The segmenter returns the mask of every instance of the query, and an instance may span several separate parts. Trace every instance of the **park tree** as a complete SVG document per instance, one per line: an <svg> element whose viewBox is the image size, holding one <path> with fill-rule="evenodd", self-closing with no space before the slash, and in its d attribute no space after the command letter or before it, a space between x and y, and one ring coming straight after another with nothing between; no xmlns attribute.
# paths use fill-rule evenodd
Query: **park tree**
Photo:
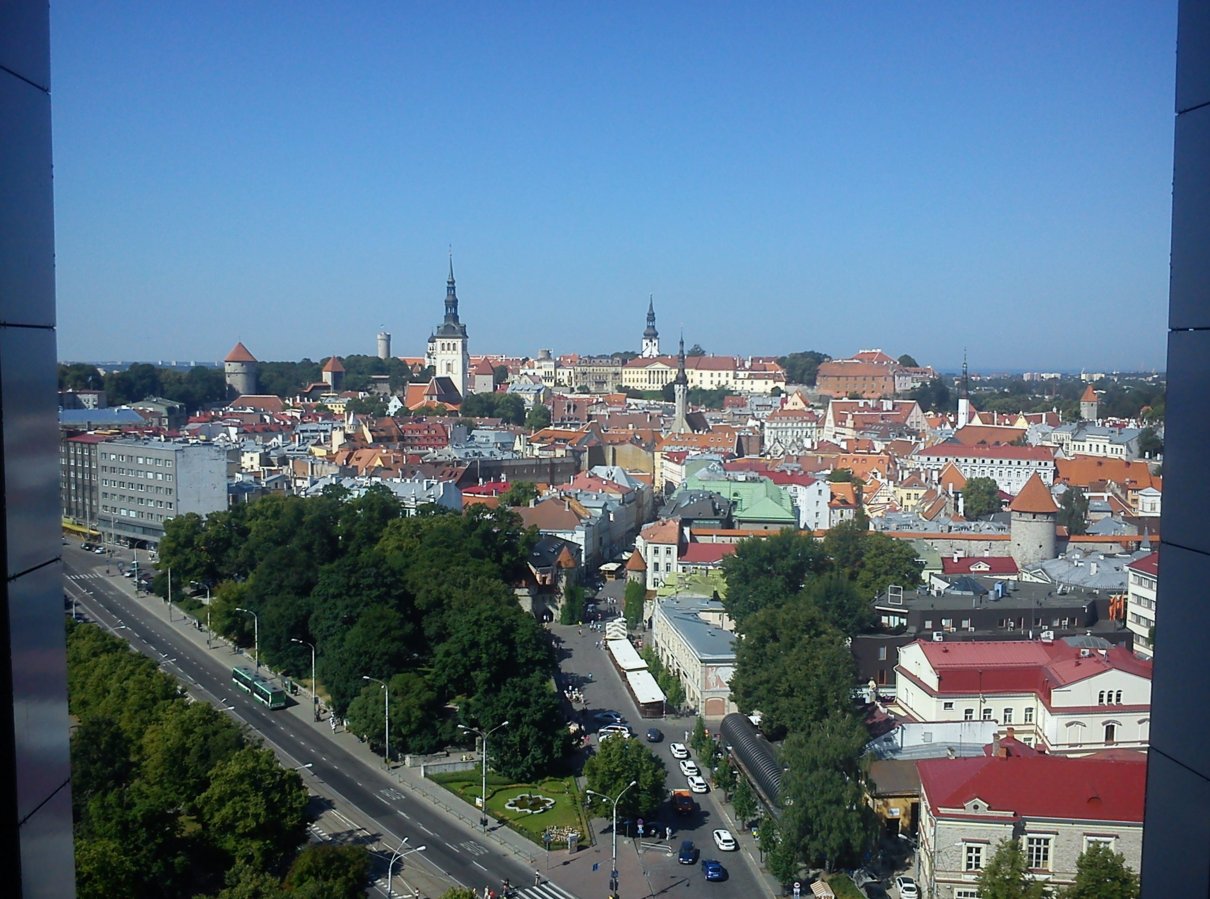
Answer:
<svg viewBox="0 0 1210 899"><path fill-rule="evenodd" d="M1088 523L1088 500L1083 490L1078 487L1068 487L1062 494L1059 501L1056 523L1061 526L1067 527L1071 535L1079 535L1087 533Z"/></svg>
<svg viewBox="0 0 1210 899"><path fill-rule="evenodd" d="M584 769L587 788L611 799L618 796L633 781L636 785L627 790L618 803L618 817L652 817L666 797L665 783L667 774L663 761L657 757L639 740L616 736L601 740L597 752L586 761ZM587 803L597 814L612 814L612 804L597 797L589 797Z"/></svg>
<svg viewBox="0 0 1210 899"><path fill-rule="evenodd" d="M103 377L97 367L86 363L59 363L58 368L58 389L63 390L100 390L103 386Z"/></svg>
<svg viewBox="0 0 1210 899"><path fill-rule="evenodd" d="M246 861L263 870L273 870L291 858L305 839L309 820L306 810L308 795L297 772L281 769L271 750L257 747L245 747L218 764L212 772L210 786L196 799L202 824L207 828L217 846L234 859Z"/></svg>
<svg viewBox="0 0 1210 899"><path fill-rule="evenodd" d="M1138 875L1127 866L1124 855L1115 851L1105 843L1093 842L1078 856L1075 882L1060 893L1061 899L1138 899L1140 887Z"/></svg>
<svg viewBox="0 0 1210 899"><path fill-rule="evenodd" d="M735 816L741 827L745 826L756 814L758 810L757 794L745 776L740 775L734 792L731 798Z"/></svg>
<svg viewBox="0 0 1210 899"><path fill-rule="evenodd" d="M552 419L550 408L543 404L535 403L526 416L524 420L525 427L532 431L536 431L541 430L550 426Z"/></svg>
<svg viewBox="0 0 1210 899"><path fill-rule="evenodd" d="M811 580L802 592L802 598L815 604L828 622L843 634L851 637L869 630L875 620L871 604L865 599L851 580L840 572L832 572Z"/></svg>
<svg viewBox="0 0 1210 899"><path fill-rule="evenodd" d="M528 667L519 669L519 675L507 678L502 674L497 674L497 681L470 699L464 708L473 724L481 729L494 727L507 720L508 725L494 733L489 744L495 769L508 778L518 781L528 781L550 770L571 749L571 740L560 698L553 688L546 672Z"/></svg>
<svg viewBox="0 0 1210 899"><path fill-rule="evenodd" d="M935 378L920 385L909 394L909 398L915 400L924 412L952 410L954 403L953 394L945 379Z"/></svg>
<svg viewBox="0 0 1210 899"><path fill-rule="evenodd" d="M969 520L981 518L1001 510L1001 501L999 495L999 487L995 479L984 477L973 477L968 480L961 493L964 505L964 515Z"/></svg>
<svg viewBox="0 0 1210 899"><path fill-rule="evenodd" d="M782 605L799 593L810 577L827 569L828 561L822 545L810 535L787 528L769 538L748 538L738 543L735 552L721 563L728 587L724 604L740 631L744 632L746 619L757 611Z"/></svg>
<svg viewBox="0 0 1210 899"><path fill-rule="evenodd" d="M192 814L196 800L209 786L211 773L217 765L241 749L245 742L243 735L219 711L204 703L187 703L175 702L165 706L157 720L143 733L140 743L140 778L158 793L158 801L168 808L179 809Z"/></svg>
<svg viewBox="0 0 1210 899"><path fill-rule="evenodd" d="M1139 438L1139 452L1146 458L1156 458L1164 453L1164 443L1163 438L1154 426L1149 425L1143 428Z"/></svg>
<svg viewBox="0 0 1210 899"><path fill-rule="evenodd" d="M694 343L689 349L684 352L687 357L698 357L706 355L706 351L698 343Z"/></svg>
<svg viewBox="0 0 1210 899"><path fill-rule="evenodd" d="M643 618L646 595L645 585L640 581L628 581L625 587L623 605L623 615L629 628L636 628Z"/></svg>
<svg viewBox="0 0 1210 899"><path fill-rule="evenodd" d="M846 709L832 713L809 727L793 731L786 739L781 755L787 770L781 793L788 807L783 820L783 838L797 845L800 859L811 865L821 865L829 870L858 864L875 841L876 828L874 815L864 800L864 779L859 760L868 738L864 725Z"/></svg>
<svg viewBox="0 0 1210 899"><path fill-rule="evenodd" d="M1045 884L1029 876L1025 853L1018 839L1006 838L999 843L975 881L982 899L1050 899L1050 893Z"/></svg>
<svg viewBox="0 0 1210 899"><path fill-rule="evenodd" d="M899 356L897 360L900 365L907 367L919 367L917 360L911 355L906 353Z"/></svg>
<svg viewBox="0 0 1210 899"><path fill-rule="evenodd" d="M365 895L369 882L371 859L369 854L363 846L322 844L316 844L305 847L291 866L284 885L293 893L306 892L332 899L359 899Z"/></svg>
<svg viewBox="0 0 1210 899"><path fill-rule="evenodd" d="M856 675L853 657L845 643L845 635L830 624L814 602L801 598L782 607L766 609L751 616L737 648L736 667L731 684L732 695L742 711L748 713L758 710L762 713L762 728L776 738L791 730L802 730L849 706L851 687Z"/></svg>

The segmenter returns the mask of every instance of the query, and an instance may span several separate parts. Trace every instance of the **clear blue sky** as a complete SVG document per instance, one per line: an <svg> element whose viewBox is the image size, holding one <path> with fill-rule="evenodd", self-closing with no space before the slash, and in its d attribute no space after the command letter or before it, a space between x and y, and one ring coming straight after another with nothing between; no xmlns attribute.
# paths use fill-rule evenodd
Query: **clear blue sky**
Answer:
<svg viewBox="0 0 1210 899"><path fill-rule="evenodd" d="M713 353L774 354L814 348L839 357L872 345L945 368L957 368L967 345L973 370L1164 367L1171 191L1176 0L1123 3L741 3L97 2L58 0L52 4L52 59L60 359L219 360L239 338L263 361L373 352L380 326L391 332L396 355L419 355L442 312L450 244L472 353L601 352L638 348L649 294L654 294L663 347L674 350L678 330Z"/></svg>

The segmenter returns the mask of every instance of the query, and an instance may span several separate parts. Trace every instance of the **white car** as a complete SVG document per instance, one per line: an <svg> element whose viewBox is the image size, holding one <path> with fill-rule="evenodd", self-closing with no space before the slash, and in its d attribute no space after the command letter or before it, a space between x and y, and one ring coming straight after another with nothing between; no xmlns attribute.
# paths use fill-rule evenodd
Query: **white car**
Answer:
<svg viewBox="0 0 1210 899"><path fill-rule="evenodd" d="M674 742L669 744L669 750L674 759L689 759L689 753L687 748L684 744Z"/></svg>
<svg viewBox="0 0 1210 899"><path fill-rule="evenodd" d="M687 777L700 775L700 771L695 762L686 759L679 762L679 767L682 774Z"/></svg>
<svg viewBox="0 0 1210 899"><path fill-rule="evenodd" d="M919 891L916 882L908 875L898 876L895 880L895 885L900 899L919 899Z"/></svg>
<svg viewBox="0 0 1210 899"><path fill-rule="evenodd" d="M603 740L610 737L619 736L624 739L628 739L632 736L628 727L624 725L612 725L600 729L598 733L598 740Z"/></svg>
<svg viewBox="0 0 1210 899"><path fill-rule="evenodd" d="M689 789L694 793L707 793L709 790L707 783L701 776L687 776L687 781Z"/></svg>
<svg viewBox="0 0 1210 899"><path fill-rule="evenodd" d="M713 831L713 838L716 845L720 851L733 851L737 850L737 842L728 829L717 829Z"/></svg>

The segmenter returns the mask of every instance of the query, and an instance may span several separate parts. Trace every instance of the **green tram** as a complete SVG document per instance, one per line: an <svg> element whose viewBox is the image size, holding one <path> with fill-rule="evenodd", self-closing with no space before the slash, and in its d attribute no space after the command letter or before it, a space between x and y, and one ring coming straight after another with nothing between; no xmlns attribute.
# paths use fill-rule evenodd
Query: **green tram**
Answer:
<svg viewBox="0 0 1210 899"><path fill-rule="evenodd" d="M272 680L261 676L250 669L242 667L234 667L232 671L232 678L235 685L249 694L272 710L285 708L289 703L285 689Z"/></svg>

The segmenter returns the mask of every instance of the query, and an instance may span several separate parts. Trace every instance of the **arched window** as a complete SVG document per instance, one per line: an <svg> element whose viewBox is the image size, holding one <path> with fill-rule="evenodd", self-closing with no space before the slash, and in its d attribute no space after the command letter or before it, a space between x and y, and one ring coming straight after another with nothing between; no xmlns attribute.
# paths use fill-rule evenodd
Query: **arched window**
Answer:
<svg viewBox="0 0 1210 899"><path fill-rule="evenodd" d="M1098 695L1098 704L1105 704L1105 691L1100 691Z"/></svg>
<svg viewBox="0 0 1210 899"><path fill-rule="evenodd" d="M1116 741L1116 723L1109 722L1104 725L1104 743L1107 745L1113 745Z"/></svg>
<svg viewBox="0 0 1210 899"><path fill-rule="evenodd" d="M1117 690L1115 696L1115 704L1121 704L1122 700L1122 690Z"/></svg>

